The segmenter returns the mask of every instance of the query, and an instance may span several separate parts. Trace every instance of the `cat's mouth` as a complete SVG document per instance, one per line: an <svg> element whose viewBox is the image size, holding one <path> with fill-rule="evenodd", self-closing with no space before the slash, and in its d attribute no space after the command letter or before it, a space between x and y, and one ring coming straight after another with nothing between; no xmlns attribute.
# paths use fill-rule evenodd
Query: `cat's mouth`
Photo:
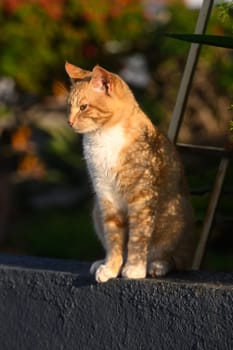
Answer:
<svg viewBox="0 0 233 350"><path fill-rule="evenodd" d="M74 132L78 134L82 134L86 132L77 128L73 127Z"/></svg>
<svg viewBox="0 0 233 350"><path fill-rule="evenodd" d="M69 124L75 133L77 133L82 134L86 132L85 129L86 128L81 128L74 123L73 124L69 123Z"/></svg>
<svg viewBox="0 0 233 350"><path fill-rule="evenodd" d="M83 128L72 127L75 133L80 134L84 134L91 133L97 131L98 128L88 128L84 129L86 128L81 129Z"/></svg>

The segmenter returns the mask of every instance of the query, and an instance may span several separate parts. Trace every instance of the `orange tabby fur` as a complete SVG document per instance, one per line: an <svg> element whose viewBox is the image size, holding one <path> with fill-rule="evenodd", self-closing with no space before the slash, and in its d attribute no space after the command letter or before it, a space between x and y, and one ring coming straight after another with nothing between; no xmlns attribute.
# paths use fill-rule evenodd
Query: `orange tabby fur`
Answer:
<svg viewBox="0 0 233 350"><path fill-rule="evenodd" d="M92 72L83 70L67 62L65 68L73 83L69 97L70 107L69 122L76 132L84 134L83 138L84 154L90 175L96 195L93 217L97 233L106 251L106 256L105 260L94 263L91 268L98 282L104 282L119 275L128 278L144 278L147 273L152 276L161 276L173 269L189 269L192 256L193 214L184 177L182 166L175 148L165 135L158 130L140 108L127 84L117 75L109 72L99 66L95 66Z"/></svg>

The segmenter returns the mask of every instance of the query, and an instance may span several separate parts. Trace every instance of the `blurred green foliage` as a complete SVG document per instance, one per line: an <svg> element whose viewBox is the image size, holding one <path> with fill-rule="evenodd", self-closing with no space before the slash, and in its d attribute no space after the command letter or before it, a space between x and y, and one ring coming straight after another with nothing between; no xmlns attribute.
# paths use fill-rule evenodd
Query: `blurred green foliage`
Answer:
<svg viewBox="0 0 233 350"><path fill-rule="evenodd" d="M156 85L151 94L144 94L142 99L142 107L151 115L157 115L156 121L162 122L161 116L165 116L163 122L166 129L168 118L174 105L177 91L188 49L188 45L184 43L177 43L173 40L164 37L165 32L193 32L198 12L185 8L180 1L166 8L167 18L150 20L146 17L142 2L138 0L116 0L112 1L104 0L98 1L98 7L94 0L62 0L54 1L44 0L32 1L16 0L13 7L9 7L10 0L4 0L0 5L0 23L1 27L0 44L0 76L12 76L20 88L34 94L45 95L53 93L54 81L68 81L64 71L64 62L67 60L89 70L97 63L101 64L110 70L118 71L122 64L122 58L135 52L141 52L146 55L152 77ZM222 94L233 94L233 86L231 77L233 76L232 53L222 54L214 49L208 50L204 48L201 58L201 62L213 77ZM213 10L207 31L214 34L230 34L232 29L232 12L227 8L223 6ZM109 43L117 43L120 49L116 52L112 52L107 49ZM165 80L169 80L169 90L164 88Z"/></svg>
<svg viewBox="0 0 233 350"><path fill-rule="evenodd" d="M10 1L4 1L0 3L0 23L1 27L0 44L1 55L0 60L0 75L8 75L13 77L22 88L35 93L46 94L51 82L64 76L63 65L66 60L71 60L82 66L88 66L97 60L101 53L103 44L109 40L134 40L141 34L146 22L141 9L140 1L127 1L115 0L110 2L106 0L99 1L97 6L94 0L87 1L79 0L58 1L59 11L57 7L54 12L51 2L47 1L16 1L14 7L9 7Z"/></svg>
<svg viewBox="0 0 233 350"><path fill-rule="evenodd" d="M218 4L217 5L218 14L222 21L228 20L232 18L233 12L233 1L226 2L224 1ZM233 33L233 26L231 22L232 30Z"/></svg>

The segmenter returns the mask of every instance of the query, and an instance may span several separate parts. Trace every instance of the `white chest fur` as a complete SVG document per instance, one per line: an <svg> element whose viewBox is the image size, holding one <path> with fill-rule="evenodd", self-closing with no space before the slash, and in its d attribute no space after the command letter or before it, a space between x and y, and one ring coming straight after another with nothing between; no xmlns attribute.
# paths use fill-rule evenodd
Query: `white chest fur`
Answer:
<svg viewBox="0 0 233 350"><path fill-rule="evenodd" d="M91 133L85 134L83 139L84 153L90 175L92 179L93 185L96 192L97 196L101 195L110 200L114 200L114 193L117 194L116 169L119 159L119 155L121 151L125 144L125 138L124 131L120 125L118 125L113 127L106 130L99 130L95 132Z"/></svg>

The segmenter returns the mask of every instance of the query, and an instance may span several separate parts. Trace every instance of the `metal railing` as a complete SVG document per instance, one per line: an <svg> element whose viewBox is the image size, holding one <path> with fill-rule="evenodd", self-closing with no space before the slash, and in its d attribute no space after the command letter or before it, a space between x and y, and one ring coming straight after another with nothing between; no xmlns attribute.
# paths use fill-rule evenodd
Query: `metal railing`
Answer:
<svg viewBox="0 0 233 350"><path fill-rule="evenodd" d="M232 152L224 148L205 146L200 146L177 143L180 128L189 96L193 78L200 53L201 48L201 44L191 44L186 64L184 70L177 98L174 110L168 131L168 136L172 142L176 143L179 148L187 151L204 154L207 153L220 156L220 161L216 175L214 185L211 194L203 225L200 237L195 253L192 266L193 270L198 270L201 266L207 245L217 208L220 198L224 181L229 163L230 156ZM195 34L204 34L207 26L210 15L214 2L213 0L204 0L196 23Z"/></svg>

